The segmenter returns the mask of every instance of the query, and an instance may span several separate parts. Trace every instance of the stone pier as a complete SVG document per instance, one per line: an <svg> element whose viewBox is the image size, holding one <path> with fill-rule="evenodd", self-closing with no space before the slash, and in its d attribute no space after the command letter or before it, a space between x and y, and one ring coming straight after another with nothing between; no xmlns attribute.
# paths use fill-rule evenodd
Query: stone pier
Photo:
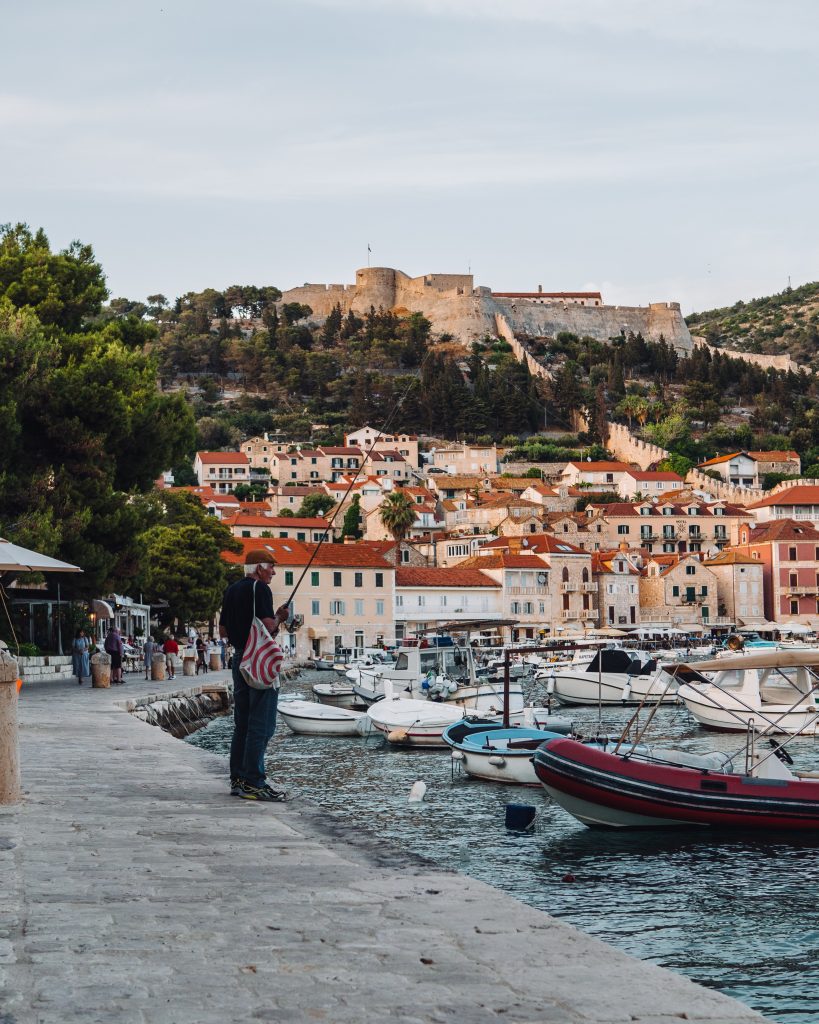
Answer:
<svg viewBox="0 0 819 1024"><path fill-rule="evenodd" d="M624 954L476 880L440 870L372 838L348 841L349 822L343 830L309 805L257 805L228 796L225 762L138 720L123 710L124 700L156 691L157 683L127 677L127 685L112 692L58 682L22 690L20 704L23 801L0 810L0 1017L3 1024L215 1024L234 1022L401 1022L411 1024L560 1022L564 1024L666 1024L683 1019L705 1024L748 1024L764 1019L736 1001Z"/></svg>

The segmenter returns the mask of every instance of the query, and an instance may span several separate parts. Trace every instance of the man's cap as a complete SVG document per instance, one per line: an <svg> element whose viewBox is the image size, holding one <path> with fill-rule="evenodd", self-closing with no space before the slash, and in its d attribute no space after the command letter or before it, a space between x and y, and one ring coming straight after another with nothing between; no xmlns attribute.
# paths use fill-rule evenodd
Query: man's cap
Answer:
<svg viewBox="0 0 819 1024"><path fill-rule="evenodd" d="M275 559L272 553L262 548L248 550L245 556L244 565L256 565L262 563L275 564Z"/></svg>

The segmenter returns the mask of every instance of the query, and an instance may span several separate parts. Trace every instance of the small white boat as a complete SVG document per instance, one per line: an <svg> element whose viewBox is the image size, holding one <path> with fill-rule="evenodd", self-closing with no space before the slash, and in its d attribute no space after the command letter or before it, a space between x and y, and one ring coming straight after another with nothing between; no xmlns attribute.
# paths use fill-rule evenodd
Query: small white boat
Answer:
<svg viewBox="0 0 819 1024"><path fill-rule="evenodd" d="M572 722L551 715L544 727L514 726L505 727L501 724L475 723L465 720L446 729L442 738L451 748L452 761L466 774L477 779L508 784L537 786L539 782L534 770L533 755L539 744L571 732Z"/></svg>
<svg viewBox="0 0 819 1024"><path fill-rule="evenodd" d="M671 669L680 681L677 695L694 718L706 728L742 733L753 727L756 732L770 735L799 733L816 736L819 729L819 650L770 649L754 653L739 653L734 656L696 662Z"/></svg>
<svg viewBox="0 0 819 1024"><path fill-rule="evenodd" d="M389 742L405 746L424 747L442 747L446 745L442 737L444 729L463 719L463 711L459 707L422 699L410 699L388 695L370 706L366 713L375 728L385 736Z"/></svg>
<svg viewBox="0 0 819 1024"><path fill-rule="evenodd" d="M361 712L304 700L285 700L278 705L278 714L292 732L300 735L323 736L351 736L360 735L359 722L365 715Z"/></svg>
<svg viewBox="0 0 819 1024"><path fill-rule="evenodd" d="M310 664L313 669L319 671L332 671L334 668L334 662L333 658L325 656L320 656L318 657L313 657L309 659Z"/></svg>
<svg viewBox="0 0 819 1024"><path fill-rule="evenodd" d="M325 705L356 710L363 710L362 705L351 684L338 682L313 684L312 692L320 703Z"/></svg>
<svg viewBox="0 0 819 1024"><path fill-rule="evenodd" d="M562 705L593 705L598 704L622 706L637 705L647 699L653 702L672 703L676 700L676 687L654 660L642 661L638 658L632 658L632 653L622 649L601 649L584 669L557 671L547 685L547 692L552 693Z"/></svg>

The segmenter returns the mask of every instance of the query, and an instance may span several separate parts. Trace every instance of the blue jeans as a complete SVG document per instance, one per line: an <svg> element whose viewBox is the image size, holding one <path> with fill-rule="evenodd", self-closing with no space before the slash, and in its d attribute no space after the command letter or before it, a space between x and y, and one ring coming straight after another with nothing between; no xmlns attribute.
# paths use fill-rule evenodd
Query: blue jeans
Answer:
<svg viewBox="0 0 819 1024"><path fill-rule="evenodd" d="M265 780L265 754L267 746L275 731L278 699L278 689L258 690L248 686L239 670L244 649L236 647L232 662L232 674L234 686L234 731L230 752L230 778L239 777L252 786L261 786Z"/></svg>

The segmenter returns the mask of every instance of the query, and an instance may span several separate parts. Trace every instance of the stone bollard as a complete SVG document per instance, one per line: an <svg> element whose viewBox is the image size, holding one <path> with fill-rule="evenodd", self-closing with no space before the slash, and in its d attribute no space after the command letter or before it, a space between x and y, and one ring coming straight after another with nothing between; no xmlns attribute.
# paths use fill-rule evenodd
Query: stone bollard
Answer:
<svg viewBox="0 0 819 1024"><path fill-rule="evenodd" d="M109 688L111 680L111 659L109 654L99 652L91 656L91 664L92 688Z"/></svg>
<svg viewBox="0 0 819 1024"><path fill-rule="evenodd" d="M210 670L217 671L221 669L221 658L219 650L211 650L209 654L209 666Z"/></svg>
<svg viewBox="0 0 819 1024"><path fill-rule="evenodd" d="M154 681L164 681L166 677L165 664L165 655L162 653L155 653L152 655L151 668L151 679Z"/></svg>
<svg viewBox="0 0 819 1024"><path fill-rule="evenodd" d="M183 676L194 676L196 673L196 657L192 655L186 654L183 658Z"/></svg>
<svg viewBox="0 0 819 1024"><path fill-rule="evenodd" d="M21 796L20 779L17 710L18 692L17 688L18 670L17 662L5 651L0 653L0 805L18 802Z"/></svg>

